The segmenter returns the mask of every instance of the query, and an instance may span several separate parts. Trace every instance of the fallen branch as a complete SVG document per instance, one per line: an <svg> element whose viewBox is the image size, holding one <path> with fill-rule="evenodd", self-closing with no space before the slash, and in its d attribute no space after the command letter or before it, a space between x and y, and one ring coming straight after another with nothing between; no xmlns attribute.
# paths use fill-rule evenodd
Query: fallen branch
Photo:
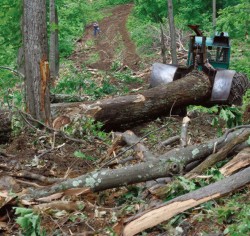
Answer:
<svg viewBox="0 0 250 236"><path fill-rule="evenodd" d="M171 145L176 142L179 141L180 141L180 136L178 135L171 137L166 140L161 142L160 145L162 146L166 146Z"/></svg>
<svg viewBox="0 0 250 236"><path fill-rule="evenodd" d="M181 136L180 140L181 144L182 147L186 147L187 145L187 132L188 124L190 121L189 116L188 118L187 116L183 118L182 126L181 131Z"/></svg>
<svg viewBox="0 0 250 236"><path fill-rule="evenodd" d="M144 155L146 159L151 159L155 158L153 156L147 148L143 145L140 142L151 134L160 130L168 126L168 124L166 124L155 130L153 130L149 132L142 137L140 138L135 135L132 131L127 131L121 134L119 134L119 136L113 146L114 146L112 149L114 150L115 146L122 144L123 143L130 145L130 146L110 160L101 166L103 167L107 166L111 164L113 164L120 162L116 159L119 157L123 155L124 153L133 148L136 151L144 152Z"/></svg>
<svg viewBox="0 0 250 236"><path fill-rule="evenodd" d="M228 176L243 168L248 167L250 164L250 148L246 148L244 149L234 157L234 158L221 168L220 167L220 171L224 176Z"/></svg>
<svg viewBox="0 0 250 236"><path fill-rule="evenodd" d="M11 72L20 77L23 79L26 77L20 72L9 67L4 66L0 66L0 69L3 69L11 71Z"/></svg>
<svg viewBox="0 0 250 236"><path fill-rule="evenodd" d="M243 132L244 129L240 129L226 134L226 140L224 136L218 139L202 144L179 149L172 151L153 160L131 166L127 166L119 169L104 169L86 174L72 179L68 179L52 186L37 190L31 188L28 194L19 196L24 199L36 199L52 195L59 192L63 196L64 191L68 189L79 188L84 188L93 191L101 191L103 190L146 181L164 177L172 177L173 175L182 174L188 164L200 160L200 161L204 159L213 152L215 143L218 143L217 149L221 148L236 137ZM250 132L250 129L245 129L246 131Z"/></svg>
<svg viewBox="0 0 250 236"><path fill-rule="evenodd" d="M82 202L63 201L52 201L54 202L40 204L38 205L33 206L33 209L37 211L43 211L41 212L50 211L52 209L56 209L61 211L64 210L70 212L81 210L84 208L84 203Z"/></svg>
<svg viewBox="0 0 250 236"><path fill-rule="evenodd" d="M218 162L226 158L229 152L237 145L244 142L246 140L247 140L250 134L250 130L245 130L234 139L232 140L220 150L218 152L211 155L204 161L198 166L192 170L187 174L186 175L187 178L194 178L198 175L202 174L204 171L205 170L213 165Z"/></svg>
<svg viewBox="0 0 250 236"><path fill-rule="evenodd" d="M11 174L11 176L16 177L30 179L39 181L46 184L52 184L65 180L64 178L53 178L47 177L37 174L26 171L21 171L14 174Z"/></svg>
<svg viewBox="0 0 250 236"><path fill-rule="evenodd" d="M23 111L20 111L19 109L19 114L30 127L39 132L45 133L41 130L32 125L29 121L30 120L40 125L45 128L46 128L46 130L54 134L55 133L63 138L67 139L71 141L79 143L86 144L86 141L81 139L77 139L69 136L64 133L63 131L59 131L50 127L38 120L34 118L29 114ZM26 115L27 119L25 117Z"/></svg>
<svg viewBox="0 0 250 236"><path fill-rule="evenodd" d="M186 210L196 206L213 199L219 198L236 190L250 183L250 166L248 168L242 171L224 179L213 184L211 184L198 190L189 193L176 198L168 202L154 208L149 211L144 212L133 217L128 219L127 222L129 222L125 227L123 232L123 236L132 236L146 229L150 228L159 224Z"/></svg>

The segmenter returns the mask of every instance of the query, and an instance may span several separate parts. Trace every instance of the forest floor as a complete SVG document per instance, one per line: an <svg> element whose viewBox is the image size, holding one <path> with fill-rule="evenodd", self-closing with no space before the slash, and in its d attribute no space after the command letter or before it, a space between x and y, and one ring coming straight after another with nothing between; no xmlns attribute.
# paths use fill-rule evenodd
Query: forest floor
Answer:
<svg viewBox="0 0 250 236"><path fill-rule="evenodd" d="M108 153L111 145L91 137L86 138L86 142L82 144L58 137L53 141L53 134L49 135L44 131L32 130L27 126L19 135L14 137L10 143L1 146L1 150L8 154L8 157L0 155L0 187L17 193L35 185L33 181L28 177L30 173L39 174L47 177L66 178L79 176L100 167L99 159L107 160L111 158ZM84 210L74 210L70 212L60 211L50 211L42 212L42 226L46 231L46 235L115 235L112 231L123 219L136 213L147 206L154 196L141 197L140 193L133 195L131 188L120 188L79 196L74 199L83 202ZM100 70L109 71L116 60L122 61L121 69L128 67L136 73L140 73L141 58L136 54L136 48L130 37L126 27L127 18L133 5L122 5L109 10L108 16L99 22L101 33L94 38L92 27L88 27L82 38L77 41L76 49L70 58L75 64L77 68L81 69L82 64L94 70ZM160 118L155 121L146 123L132 129L139 138L147 134L149 135L144 139L144 143L154 154L158 155L166 152L174 147L163 147L159 144L168 138L180 134L182 118L178 117ZM218 236L225 228L225 224L210 223L211 219L201 221L197 218L188 217L199 213L197 209L187 213L183 219L191 227L182 234L177 234L174 228L170 230L166 223L149 230L144 235L185 235L189 236L213 234ZM198 144L217 136L217 129L211 125L214 115L197 112L193 117L188 129L189 145ZM2 208L0 212L0 235L20 235L20 227L14 222L14 211L9 208ZM142 77L144 85L130 84L131 89L137 89L139 85L147 89L149 76L147 73ZM73 154L77 151L94 158L94 160L78 158ZM18 173L22 173L28 178L17 178ZM49 151L53 142L56 148ZM43 186L43 182L36 182L39 186ZM162 125L166 128L159 129Z"/></svg>

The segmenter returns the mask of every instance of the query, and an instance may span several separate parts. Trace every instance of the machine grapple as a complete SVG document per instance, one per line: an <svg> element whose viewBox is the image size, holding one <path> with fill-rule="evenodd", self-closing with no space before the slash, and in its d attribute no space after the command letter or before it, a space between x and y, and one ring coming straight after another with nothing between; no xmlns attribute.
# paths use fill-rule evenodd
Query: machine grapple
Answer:
<svg viewBox="0 0 250 236"><path fill-rule="evenodd" d="M210 38L205 37L199 29L199 25L189 25L189 27L197 34L190 36L189 50L188 55L187 66L182 66L158 63L153 63L150 79L150 87L154 87L163 84L167 84L183 77L193 70L201 70L206 74L213 85L212 92L209 104L213 104L242 105L242 97L249 86L247 77L233 70L229 70L230 56L230 41L227 33L225 31Z"/></svg>

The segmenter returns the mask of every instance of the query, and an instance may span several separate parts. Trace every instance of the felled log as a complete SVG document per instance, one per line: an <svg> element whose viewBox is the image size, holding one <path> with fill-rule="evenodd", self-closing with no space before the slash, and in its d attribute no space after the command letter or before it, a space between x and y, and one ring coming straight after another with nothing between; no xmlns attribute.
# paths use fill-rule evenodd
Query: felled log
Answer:
<svg viewBox="0 0 250 236"><path fill-rule="evenodd" d="M178 149L172 152L168 152L165 156L163 155L157 158L151 158L154 160L138 164L117 169L102 169L98 171L94 171L72 179L68 179L52 186L39 189L30 189L30 192L26 195L20 197L24 199L38 199L58 193L62 193L66 190L76 188L84 189L87 191L101 191L107 189L114 188L122 186L146 181L164 177L170 177L177 174L182 174L188 164L198 160L201 161L203 160L214 151L214 147L217 142L217 150L225 145L239 135L243 129L239 129L223 136L221 138L213 140L203 144ZM245 130L250 130L250 128L246 128Z"/></svg>
<svg viewBox="0 0 250 236"><path fill-rule="evenodd" d="M146 229L150 228L159 224L184 211L191 208L213 199L219 198L236 190L250 183L250 166L248 168L242 171L215 183L178 197L170 201L145 212L143 212L127 220L128 224L124 227L123 236L132 236Z"/></svg>
<svg viewBox="0 0 250 236"><path fill-rule="evenodd" d="M3 144L8 142L11 136L11 130L12 132L11 125L11 113L10 111L0 110L0 140L0 144Z"/></svg>
<svg viewBox="0 0 250 236"><path fill-rule="evenodd" d="M205 74L201 72L196 71L190 73L185 77L172 83L165 85L149 89L138 94L134 94L123 96L105 99L93 102L77 103L68 103L52 104L51 110L53 118L63 115L73 116L76 115L88 116L93 118L97 121L103 122L107 128L113 128L118 126L129 125L143 121L153 119L164 115L168 115L173 109L192 104L202 104L209 100L211 92L211 85L209 80Z"/></svg>

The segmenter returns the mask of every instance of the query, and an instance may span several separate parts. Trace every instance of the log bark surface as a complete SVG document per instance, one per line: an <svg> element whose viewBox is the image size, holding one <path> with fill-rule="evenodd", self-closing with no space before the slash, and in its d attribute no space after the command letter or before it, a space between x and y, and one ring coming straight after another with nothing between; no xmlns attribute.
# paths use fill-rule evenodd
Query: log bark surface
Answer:
<svg viewBox="0 0 250 236"><path fill-rule="evenodd" d="M95 120L103 122L107 128L112 128L128 124L130 125L139 122L156 118L164 115L168 115L173 108L184 106L192 104L203 103L210 97L211 91L211 84L207 77L202 72L194 71L181 79L168 84L149 89L138 94L134 94L106 99L101 100L91 103L72 103L52 104L51 110L53 118L62 115L66 115L73 116L77 114L93 117Z"/></svg>
<svg viewBox="0 0 250 236"><path fill-rule="evenodd" d="M222 180L212 184L176 198L149 211L140 214L132 218L132 221L126 225L123 232L123 236L132 236L146 229L154 226L161 223L182 212L186 210L196 206L213 199L221 197L229 193L250 183L250 166L248 168L240 172Z"/></svg>

